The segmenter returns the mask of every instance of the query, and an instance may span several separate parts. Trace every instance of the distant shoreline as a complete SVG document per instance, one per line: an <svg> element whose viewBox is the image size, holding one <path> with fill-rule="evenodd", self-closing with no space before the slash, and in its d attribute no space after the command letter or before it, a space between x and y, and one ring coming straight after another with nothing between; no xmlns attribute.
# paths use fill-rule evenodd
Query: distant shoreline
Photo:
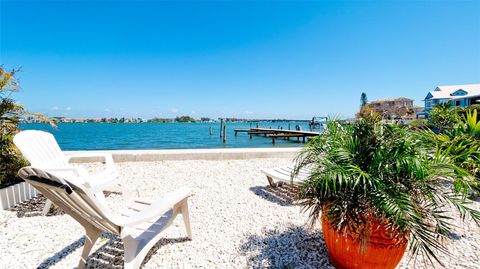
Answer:
<svg viewBox="0 0 480 269"><path fill-rule="evenodd" d="M218 120L206 121L197 120L193 121L176 121L172 120L158 121L145 120L133 121L132 120L126 121L113 121L105 120L107 121L92 120L74 119L63 121L58 121L54 120L55 124L62 123L67 123L71 124L80 123L95 123L104 124L106 123L113 124L130 123L128 124L137 123L219 123L222 122ZM222 121L228 123L251 123L272 122L270 123L277 122L309 122L312 120L286 120L280 119L282 120L252 120ZM49 124L45 122L35 121L23 121L19 124Z"/></svg>

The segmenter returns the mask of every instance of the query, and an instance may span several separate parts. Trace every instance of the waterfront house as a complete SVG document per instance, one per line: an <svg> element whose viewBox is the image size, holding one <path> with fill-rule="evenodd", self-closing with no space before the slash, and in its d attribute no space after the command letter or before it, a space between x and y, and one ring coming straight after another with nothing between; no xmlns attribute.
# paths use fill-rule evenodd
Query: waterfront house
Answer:
<svg viewBox="0 0 480 269"><path fill-rule="evenodd" d="M464 85L460 85L438 86L434 90L429 92L425 98L425 111L428 115L428 111L432 109L437 104L445 103L450 102L452 106L457 107L465 107L477 104L480 105L480 84L466 84Z"/></svg>
<svg viewBox="0 0 480 269"><path fill-rule="evenodd" d="M382 115L383 119L411 119L415 118L415 114L421 108L413 106L413 100L405 97L399 97L401 98L389 99L384 99L373 101L368 104L372 109L374 111Z"/></svg>

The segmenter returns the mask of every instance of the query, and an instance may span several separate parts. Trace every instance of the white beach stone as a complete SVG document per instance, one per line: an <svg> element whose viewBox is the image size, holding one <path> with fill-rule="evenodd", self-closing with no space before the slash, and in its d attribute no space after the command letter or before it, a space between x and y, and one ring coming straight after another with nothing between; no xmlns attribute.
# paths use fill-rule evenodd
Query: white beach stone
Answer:
<svg viewBox="0 0 480 269"><path fill-rule="evenodd" d="M260 169L291 164L289 159L251 159L245 160L211 161L169 161L117 163L123 188L115 187L116 191L134 190L128 193L144 198L157 199L167 192L186 186L195 194L190 200L190 211L193 233L193 241L187 240L182 220L178 218L171 227L164 232L164 237L149 254L142 268L331 268L320 229L310 230L305 226L307 215L284 194L286 189L273 190L267 186L267 181ZM0 268L75 268L80 256L84 232L81 226L65 213L42 217L36 209L40 210L42 206L33 204L24 206L26 212L0 211L0 247L3 252L0 258ZM456 226L456 240L447 241L447 246L456 256L443 258L447 268L480 268L478 264L480 247L479 229L470 221L463 225L457 217L453 221ZM88 268L123 268L123 246L115 236L106 234L97 243L88 261ZM108 206L113 210L119 209L123 203L121 195L113 194L107 197ZM413 261L409 265L407 253L398 268L413 268ZM100 168L100 164L87 164L88 169L95 170ZM426 268L418 260L415 268Z"/></svg>

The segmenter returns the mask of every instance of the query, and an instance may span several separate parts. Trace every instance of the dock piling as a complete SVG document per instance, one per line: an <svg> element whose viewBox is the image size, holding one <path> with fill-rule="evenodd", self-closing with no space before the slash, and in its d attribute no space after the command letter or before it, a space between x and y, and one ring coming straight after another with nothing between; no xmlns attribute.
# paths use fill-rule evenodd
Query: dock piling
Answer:
<svg viewBox="0 0 480 269"><path fill-rule="evenodd" d="M220 124L220 138L222 138L222 133L223 129L222 131L223 127L223 119L221 119Z"/></svg>
<svg viewBox="0 0 480 269"><path fill-rule="evenodd" d="M211 137L213 133L212 131L213 131L211 126L210 128L210 132L209 133Z"/></svg>
<svg viewBox="0 0 480 269"><path fill-rule="evenodd" d="M223 125L223 143L226 143L226 125Z"/></svg>

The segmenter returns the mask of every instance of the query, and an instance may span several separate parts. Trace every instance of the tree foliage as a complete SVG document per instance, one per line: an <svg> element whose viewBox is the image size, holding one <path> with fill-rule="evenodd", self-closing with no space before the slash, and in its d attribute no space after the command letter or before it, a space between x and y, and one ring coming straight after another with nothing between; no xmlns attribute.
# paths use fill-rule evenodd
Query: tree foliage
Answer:
<svg viewBox="0 0 480 269"><path fill-rule="evenodd" d="M17 173L18 169L27 164L20 155L13 143L13 137L19 130L18 124L21 117L26 115L52 123L46 118L40 114L36 113L27 112L22 105L18 104L10 97L13 93L18 91L19 87L18 81L15 77L17 70L7 71L0 66L0 148L1 152L0 157L0 188L6 186L16 183L20 180L16 173Z"/></svg>
<svg viewBox="0 0 480 269"><path fill-rule="evenodd" d="M434 130L442 133L448 133L452 132L455 126L459 123L460 119L458 115L454 109L452 109L450 103L444 103L435 105L433 109L428 112L429 119L429 123L430 127L434 128Z"/></svg>
<svg viewBox="0 0 480 269"><path fill-rule="evenodd" d="M455 118L455 124L444 124L444 126L450 126L440 131L441 132L434 133L428 130L419 131L422 135L420 137L425 146L430 145L434 145L436 149L443 152L458 166L466 170L480 182L480 123L477 116L477 108L468 108L468 107L459 111L453 110L449 113L456 114L458 118Z"/></svg>
<svg viewBox="0 0 480 269"><path fill-rule="evenodd" d="M363 118L374 118L380 120L382 117L382 115L374 111L370 105L369 106L368 101L366 93L362 92L360 99L361 104L359 112L356 114L356 118L360 119Z"/></svg>
<svg viewBox="0 0 480 269"><path fill-rule="evenodd" d="M177 122L195 122L195 119L189 116L182 116L180 117L176 117L175 120Z"/></svg>
<svg viewBox="0 0 480 269"><path fill-rule="evenodd" d="M361 97L361 107L363 107L367 105L368 103L368 101L367 96L365 92L362 92Z"/></svg>

